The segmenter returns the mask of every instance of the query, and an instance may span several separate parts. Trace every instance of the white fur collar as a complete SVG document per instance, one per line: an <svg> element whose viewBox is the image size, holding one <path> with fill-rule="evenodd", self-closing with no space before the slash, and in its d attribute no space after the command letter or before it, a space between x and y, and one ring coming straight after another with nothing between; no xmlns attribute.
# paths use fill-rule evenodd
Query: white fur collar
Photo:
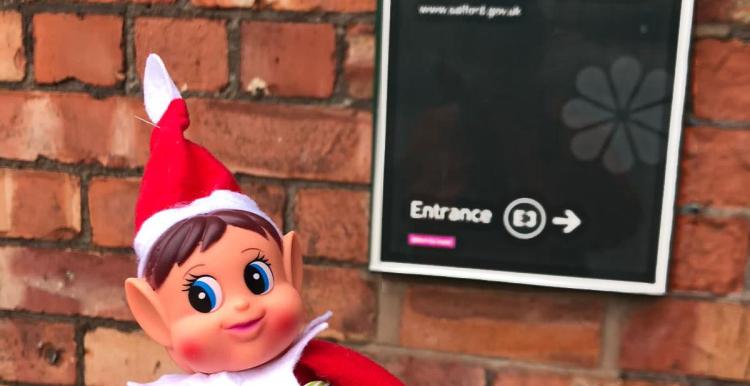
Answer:
<svg viewBox="0 0 750 386"><path fill-rule="evenodd" d="M224 372L212 374L172 374L163 376L155 382L143 384L128 381L127 386L249 386L299 386L293 371L305 347L315 336L328 327L328 321L333 313L329 311L308 324L304 331L283 355L272 361L258 367L238 372Z"/></svg>

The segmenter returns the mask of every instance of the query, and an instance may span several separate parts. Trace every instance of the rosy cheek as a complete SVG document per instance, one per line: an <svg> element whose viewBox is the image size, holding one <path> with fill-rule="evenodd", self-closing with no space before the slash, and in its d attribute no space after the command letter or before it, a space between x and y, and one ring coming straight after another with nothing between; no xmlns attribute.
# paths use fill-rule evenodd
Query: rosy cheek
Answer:
<svg viewBox="0 0 750 386"><path fill-rule="evenodd" d="M281 334L287 334L291 332L295 332L298 327L300 322L299 317L296 313L287 311L282 313L278 316L277 323L275 329Z"/></svg>
<svg viewBox="0 0 750 386"><path fill-rule="evenodd" d="M202 350L200 345L194 342L185 342L179 347L179 351L185 359L191 361L195 361L199 359L202 354Z"/></svg>

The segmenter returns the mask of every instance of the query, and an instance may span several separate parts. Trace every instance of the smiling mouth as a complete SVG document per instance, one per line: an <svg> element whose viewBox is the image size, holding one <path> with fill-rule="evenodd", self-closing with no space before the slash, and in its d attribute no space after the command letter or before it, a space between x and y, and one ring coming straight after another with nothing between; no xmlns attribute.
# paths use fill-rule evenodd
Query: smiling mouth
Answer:
<svg viewBox="0 0 750 386"><path fill-rule="evenodd" d="M227 328L228 330L238 332L245 332L250 330L259 325L262 320L264 316L257 317L258 318L243 322L232 325Z"/></svg>

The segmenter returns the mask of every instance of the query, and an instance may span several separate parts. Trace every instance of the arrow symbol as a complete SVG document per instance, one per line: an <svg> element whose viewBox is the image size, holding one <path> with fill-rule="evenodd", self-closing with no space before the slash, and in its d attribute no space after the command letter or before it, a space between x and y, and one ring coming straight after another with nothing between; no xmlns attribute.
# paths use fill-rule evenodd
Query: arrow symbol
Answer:
<svg viewBox="0 0 750 386"><path fill-rule="evenodd" d="M565 217L554 217L552 220L552 224L560 226L566 226L562 231L566 234L570 233L580 226L582 222L578 216L571 210L565 209Z"/></svg>

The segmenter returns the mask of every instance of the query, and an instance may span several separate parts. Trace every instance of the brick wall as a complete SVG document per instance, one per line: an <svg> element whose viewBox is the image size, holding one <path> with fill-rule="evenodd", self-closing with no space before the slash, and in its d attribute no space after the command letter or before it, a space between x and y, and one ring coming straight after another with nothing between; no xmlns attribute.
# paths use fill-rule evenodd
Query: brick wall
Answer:
<svg viewBox="0 0 750 386"><path fill-rule="evenodd" d="M131 249L132 210L144 164L150 127L132 117L146 117L141 107L139 78L147 52L160 52L187 98L194 119L189 135L204 144L233 169L242 185L286 230L298 229L307 245L305 296L310 314L333 308L336 317L326 335L376 358L412 386L710 386L750 384L750 281L747 277L750 231L750 0L697 0L697 10L675 245L669 297L653 298L367 273L366 265L372 136L370 99L373 76L374 0L116 0L42 1L2 0L0 10L0 385L123 385L125 380L149 380L176 367L136 326L124 302L121 283L135 271Z"/></svg>

